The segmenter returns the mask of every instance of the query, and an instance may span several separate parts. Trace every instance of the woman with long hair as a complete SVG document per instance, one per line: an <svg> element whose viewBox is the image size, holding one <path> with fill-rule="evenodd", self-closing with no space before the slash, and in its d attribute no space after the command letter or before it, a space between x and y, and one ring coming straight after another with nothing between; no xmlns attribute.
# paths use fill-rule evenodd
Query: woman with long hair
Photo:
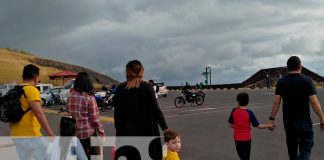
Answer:
<svg viewBox="0 0 324 160"><path fill-rule="evenodd" d="M90 147L90 136L99 136L103 140L105 135L103 127L99 118L99 112L96 101L94 95L93 84L89 77L89 75L85 72L79 72L75 80L73 89L69 95L67 99L66 110L76 121L76 136L79 138L82 145L89 160L91 155L96 155L100 154L100 147Z"/></svg>
<svg viewBox="0 0 324 160"><path fill-rule="evenodd" d="M149 146L149 155L152 159L157 160L162 160L162 147L160 138L159 125L163 131L168 129L164 116L159 107L155 94L153 87L150 83L143 80L144 76L144 68L140 61L134 60L129 62L126 66L126 79L127 81L119 85L115 93L113 100L113 104L115 108L114 120L115 124L117 138L123 136L139 137L137 136L155 137L153 144ZM124 156L131 160L134 159L138 159L138 154L132 148L126 149L121 149L124 147L117 149L115 158L117 159L121 156Z"/></svg>

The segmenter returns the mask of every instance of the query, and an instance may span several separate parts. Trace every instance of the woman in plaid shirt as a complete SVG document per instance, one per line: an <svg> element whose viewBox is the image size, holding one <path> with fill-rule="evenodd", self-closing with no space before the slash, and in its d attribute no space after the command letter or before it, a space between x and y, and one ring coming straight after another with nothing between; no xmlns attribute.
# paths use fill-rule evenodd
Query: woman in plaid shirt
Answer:
<svg viewBox="0 0 324 160"><path fill-rule="evenodd" d="M105 135L103 126L100 121L99 116L99 112L96 101L94 95L93 88L93 84L86 72L79 72L75 80L73 89L68 96L67 101L66 109L76 121L76 136L79 138L82 145L89 160L91 155L99 155L100 151L99 147L90 147L90 136L100 136L101 141Z"/></svg>

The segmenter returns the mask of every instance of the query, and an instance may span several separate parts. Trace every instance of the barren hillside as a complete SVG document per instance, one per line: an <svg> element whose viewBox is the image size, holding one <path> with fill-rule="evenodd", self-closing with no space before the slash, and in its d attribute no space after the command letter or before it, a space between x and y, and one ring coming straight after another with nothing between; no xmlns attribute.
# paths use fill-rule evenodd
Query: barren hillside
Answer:
<svg viewBox="0 0 324 160"><path fill-rule="evenodd" d="M106 75L104 75L87 68L75 65L65 63L61 62L38 57L32 54L22 50L12 49L0 49L0 84L6 83L10 83L14 82L19 83L23 80L21 78L23 67L27 64L33 64L39 66L41 70L41 75L40 75L42 83L50 83L48 75L60 72L61 71L69 71L76 72L84 71L88 73L91 77L94 83L101 84L115 84L119 82Z"/></svg>

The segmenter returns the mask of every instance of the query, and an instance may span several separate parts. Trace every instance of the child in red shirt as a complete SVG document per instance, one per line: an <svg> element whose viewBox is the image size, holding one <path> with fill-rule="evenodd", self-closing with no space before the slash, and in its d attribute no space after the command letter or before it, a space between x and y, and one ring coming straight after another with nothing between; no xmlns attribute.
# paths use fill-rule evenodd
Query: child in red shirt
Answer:
<svg viewBox="0 0 324 160"><path fill-rule="evenodd" d="M230 127L235 129L234 130L234 138L237 152L241 160L250 160L251 140L251 129L250 125L251 123L253 127L256 127L260 129L272 129L274 128L274 124L260 124L252 111L246 108L249 102L249 97L247 93L246 92L242 92L237 95L237 97L238 107L233 109L230 115L228 122L230 123Z"/></svg>

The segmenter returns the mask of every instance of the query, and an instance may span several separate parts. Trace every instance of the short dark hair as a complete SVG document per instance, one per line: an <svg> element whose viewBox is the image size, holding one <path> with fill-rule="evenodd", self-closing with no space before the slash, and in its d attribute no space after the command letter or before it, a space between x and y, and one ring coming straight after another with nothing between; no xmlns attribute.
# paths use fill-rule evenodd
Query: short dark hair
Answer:
<svg viewBox="0 0 324 160"><path fill-rule="evenodd" d="M175 139L175 138L180 136L180 134L176 132L171 130L168 130L164 132L164 140L165 142L169 142L170 140Z"/></svg>
<svg viewBox="0 0 324 160"><path fill-rule="evenodd" d="M100 88L104 91L108 91L109 89L107 85L104 85Z"/></svg>
<svg viewBox="0 0 324 160"><path fill-rule="evenodd" d="M247 106L249 102L249 96L246 92L242 92L238 94L236 99L240 106Z"/></svg>
<svg viewBox="0 0 324 160"><path fill-rule="evenodd" d="M76 77L74 84L74 90L80 93L85 92L89 94L89 95L93 95L94 93L93 88L93 84L90 78L89 77L88 73L84 72L79 72Z"/></svg>
<svg viewBox="0 0 324 160"><path fill-rule="evenodd" d="M301 65L301 61L300 58L296 56L293 56L289 58L287 62L287 67L289 71L297 71Z"/></svg>
<svg viewBox="0 0 324 160"><path fill-rule="evenodd" d="M24 67L22 76L23 80L31 80L37 76L39 76L39 71L40 69L36 66L32 64L28 64L30 65L27 65Z"/></svg>
<svg viewBox="0 0 324 160"><path fill-rule="evenodd" d="M153 80L149 80L150 83L154 84L154 81Z"/></svg>
<svg viewBox="0 0 324 160"><path fill-rule="evenodd" d="M63 116L65 117L61 117L60 124L60 136L75 136L76 132L76 120L71 117L67 117Z"/></svg>
<svg viewBox="0 0 324 160"><path fill-rule="evenodd" d="M60 121L60 136L61 136L59 140L60 140L59 145L60 143L60 148L61 154L60 159L66 159L66 157L68 153L68 148L73 136L75 136L76 132L76 120L71 117L63 116Z"/></svg>

